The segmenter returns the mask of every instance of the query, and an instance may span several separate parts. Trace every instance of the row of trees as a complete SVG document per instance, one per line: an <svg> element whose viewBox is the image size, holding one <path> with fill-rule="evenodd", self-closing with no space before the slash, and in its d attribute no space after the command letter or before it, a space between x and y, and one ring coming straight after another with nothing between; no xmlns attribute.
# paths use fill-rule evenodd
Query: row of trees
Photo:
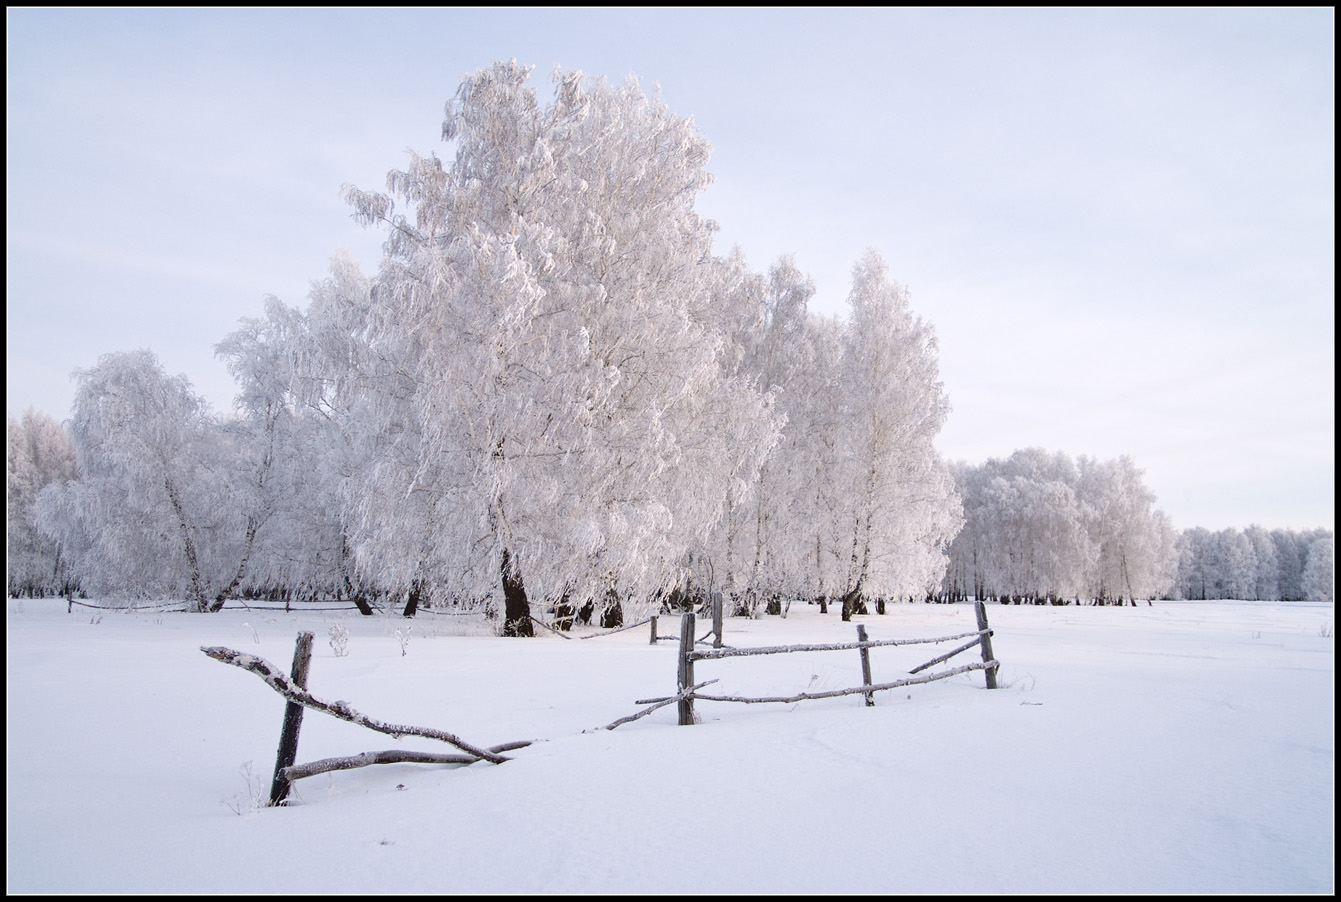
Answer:
<svg viewBox="0 0 1341 902"><path fill-rule="evenodd" d="M953 543L944 587L948 597L981 599L1005 597L1054 602L1083 598L1105 603L1161 596L1173 585L1179 560L1176 534L1164 512L1154 508L1155 496L1143 483L1143 474L1128 457L1105 461L1029 449L1018 451L1005 460L991 459L980 465L957 464L953 471L965 512L965 526Z"/></svg>
<svg viewBox="0 0 1341 902"><path fill-rule="evenodd" d="M961 517L952 478L931 444L949 410L938 376L935 337L873 251L856 265L846 323L807 311L814 287L788 258L759 275L738 254L713 255L714 224L695 214L695 198L709 183L706 140L633 82L618 87L557 71L553 101L541 105L524 66L497 64L468 78L447 107L443 135L455 152L450 164L412 154L409 167L389 173L386 192L346 191L358 220L386 231L385 258L372 277L341 257L299 310L275 300L216 347L239 383L235 417L220 419L147 351L106 356L79 377L69 435L79 475L56 477L35 501L36 521L60 558L59 572L93 593L187 597L197 610L216 609L235 592L404 597L408 603L490 601L503 611L506 633L529 635L531 599L617 622L626 609L722 588L747 613L783 594L842 599L846 617L868 598L919 595L938 586Z"/></svg>
<svg viewBox="0 0 1341 902"><path fill-rule="evenodd" d="M49 485L62 485L77 478L78 472L73 446L65 429L51 417L29 409L21 418L7 417L7 591L10 596L40 597L51 594L64 594L74 588L68 561L55 541L42 533L38 526L36 512L39 493Z"/></svg>
<svg viewBox="0 0 1341 902"><path fill-rule="evenodd" d="M1028 448L979 465L959 464L952 467L966 522L951 547L943 591L948 600L1002 598L1020 601L1058 603L1082 599L1106 603L1156 598L1275 600L1332 600L1334 580L1333 534L1327 530L1224 529L1216 533L1197 527L1175 533L1130 458L1103 461Z"/></svg>
<svg viewBox="0 0 1341 902"><path fill-rule="evenodd" d="M354 566L339 517L326 508L338 478L272 443L258 470L231 466L232 479L210 486L180 475L189 464L210 470L208 458L182 454L188 448L211 449L216 462L242 438L238 423L201 417L189 442L176 445L172 466L158 466L155 478L133 484L128 471L97 490L84 485L100 471L93 453L87 479L81 479L71 435L54 419L31 411L8 422L7 584L11 596L65 594L83 584L113 594L173 597L192 591L188 562L186 538L177 547L170 538L191 536L205 607L221 598L241 567L247 576L237 584L252 593L310 596L370 592ZM1187 599L1332 600L1334 591L1334 535L1330 530L1186 529L1172 537L1129 460L1102 462L1031 449L977 466L957 464L952 469L965 512L964 526L951 547L940 599L999 598L1041 601L1162 597ZM842 544L829 541L828 568L823 553L808 554L813 531L784 529L791 516L807 516L802 501L821 496L825 471L797 447L800 437L786 429L745 502L729 506L719 548L737 589L757 572L755 589L735 594L742 608L790 595L822 593L826 585L843 585ZM167 379L150 356L141 353L103 362L151 372L133 385L141 401L182 395L183 381ZM42 507L48 527L79 509L76 493L111 499L112 523L88 522L43 533L38 526L38 495L52 485ZM221 530L201 520L202 512L235 506L248 496L255 528L249 550L246 521ZM150 461L159 451L139 441L133 432L106 440ZM191 500L181 503L181 517L172 504L168 483L188 486ZM121 393L96 380L105 411ZM202 552L225 564L199 566ZM797 493L796 469L808 488ZM791 394L816 406L816 396ZM231 552L217 539L233 536ZM815 548L827 547L819 528ZM90 542L90 531L111 541ZM829 320L811 323L832 330Z"/></svg>
<svg viewBox="0 0 1341 902"><path fill-rule="evenodd" d="M1172 596L1187 599L1227 598L1262 600L1307 600L1332 601L1334 597L1334 534L1329 530L1270 530L1254 525L1245 530L1231 529L1212 531L1202 528L1185 529L1179 536L1180 559Z"/></svg>

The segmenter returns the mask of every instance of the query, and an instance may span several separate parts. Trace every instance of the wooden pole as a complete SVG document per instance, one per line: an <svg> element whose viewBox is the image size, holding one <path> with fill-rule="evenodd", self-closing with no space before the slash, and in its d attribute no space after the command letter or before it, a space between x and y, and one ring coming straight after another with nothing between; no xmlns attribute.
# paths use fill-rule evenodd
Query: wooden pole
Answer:
<svg viewBox="0 0 1341 902"><path fill-rule="evenodd" d="M872 685L872 679L869 655L869 648L863 644L859 649L860 653L863 682L864 687ZM861 644L867 642L867 636L864 624L857 624L858 639ZM867 691L865 695L865 706L874 706L873 692Z"/></svg>
<svg viewBox="0 0 1341 902"><path fill-rule="evenodd" d="M984 631L980 641L981 650L983 663L992 665L984 668L987 689L997 689L997 681L996 676L997 666L993 654L991 642L991 634L984 603L980 601L975 601L975 610L979 630Z"/></svg>
<svg viewBox="0 0 1341 902"><path fill-rule="evenodd" d="M693 700L685 691L695 685L692 653L694 649L695 617L693 612L682 614L677 681L677 693L681 694L678 704L679 725L692 725L694 721Z"/></svg>
<svg viewBox="0 0 1341 902"><path fill-rule="evenodd" d="M303 715L303 705L288 700L285 708L279 745L268 805L272 807L281 804L287 796L291 781L281 772L295 763L300 729ZM291 672L291 680L297 687L305 689L312 652L313 632L300 632L297 638Z"/></svg>
<svg viewBox="0 0 1341 902"><path fill-rule="evenodd" d="M650 618L651 627L650 628L650 644L655 645L657 641L657 637L658 617L655 615Z"/></svg>
<svg viewBox="0 0 1341 902"><path fill-rule="evenodd" d="M721 648L723 644L723 600L721 592L714 592L711 597L712 603L712 610L713 632L714 637L713 648Z"/></svg>

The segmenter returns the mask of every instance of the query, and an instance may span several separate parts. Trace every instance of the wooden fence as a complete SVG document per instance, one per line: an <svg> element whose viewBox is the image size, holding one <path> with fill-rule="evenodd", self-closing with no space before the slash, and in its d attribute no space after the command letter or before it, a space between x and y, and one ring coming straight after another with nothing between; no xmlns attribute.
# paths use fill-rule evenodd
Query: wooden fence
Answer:
<svg viewBox="0 0 1341 902"><path fill-rule="evenodd" d="M306 689L313 637L311 632L301 632L297 639L291 672L288 676L265 659L223 647L202 647L201 651L211 658L256 674L272 689L287 699L268 805L277 806L283 803L294 780L329 772L385 763L431 763L468 764L482 759L496 764L510 760L501 753L530 745L534 740L511 742L486 748L469 743L450 732L433 728L385 723L355 710L345 701L330 702L317 697ZM457 748L465 754L430 753L395 749L324 759L295 765L303 708L310 708L393 737L420 736L444 742Z"/></svg>
<svg viewBox="0 0 1341 902"><path fill-rule="evenodd" d="M694 700L751 703L787 703L862 693L868 706L873 705L875 692L938 680L974 670L984 670L987 688L997 689L996 674L999 664L992 655L991 634L983 602L975 602L979 630L929 639L869 640L864 625L857 625L858 642L740 649L721 646L720 602L714 603L714 629L696 641L694 613L681 614L676 695L634 702L649 707L597 729L611 730L669 704L678 703L679 725L695 723ZM268 805L283 805L293 781L331 771L395 762L467 764L483 760L498 764L509 759L501 753L532 745L533 740L524 740L483 748L442 729L385 723L353 709L346 701L329 702L316 696L306 689L313 634L301 631L296 642L293 662L289 675L262 658L223 647L201 647L208 657L253 673L287 700ZM858 650L862 669L862 685L848 689L806 692L783 697L748 697L705 695L698 691L718 680L695 683L695 662L758 655L840 650ZM396 738L409 735L434 739L456 747L463 755L398 750L375 751L296 764L297 744L304 708L309 708ZM868 650L878 647L938 643L968 638L967 642L912 669L908 678L874 684ZM981 647L981 661L922 676L911 676L976 646ZM657 617L626 626L626 630L651 622L651 643L678 637L657 635ZM696 645L705 644L712 635L714 648L696 651Z"/></svg>
<svg viewBox="0 0 1341 902"><path fill-rule="evenodd" d="M999 665L993 654L985 607L982 602L974 602L978 626L976 631L935 638L868 640L864 625L857 625L858 642L830 644L696 650L694 637L695 617L693 613L682 614L677 672L677 694L668 698L638 700L635 705L666 704L673 700L678 703L679 725L692 725L695 721L694 700L748 703L787 703L857 694L864 694L866 706L874 705L874 692L939 680L975 670L984 670L987 689L997 689L996 675ZM710 683L695 683L695 662L703 660L715 660L745 656L857 649L860 655L863 684L854 688L800 693L788 696L768 697L751 697L708 695L697 691ZM869 649L877 647L940 643L967 638L967 642L910 670L908 678L878 683L872 681ZM981 661L921 676L910 676L949 659L976 646L981 649Z"/></svg>
<svg viewBox="0 0 1341 902"><path fill-rule="evenodd" d="M714 592L705 606L711 613L712 625L709 631L702 637L695 641L699 644L705 644L711 639L714 648L721 648L723 644L723 599L721 593ZM584 640L610 635L632 629L650 623L650 644L654 645L659 641L678 641L679 635L658 635L659 615L653 615L634 623L600 632L577 637ZM532 621L543 628L565 639L575 638L538 618L531 616Z"/></svg>

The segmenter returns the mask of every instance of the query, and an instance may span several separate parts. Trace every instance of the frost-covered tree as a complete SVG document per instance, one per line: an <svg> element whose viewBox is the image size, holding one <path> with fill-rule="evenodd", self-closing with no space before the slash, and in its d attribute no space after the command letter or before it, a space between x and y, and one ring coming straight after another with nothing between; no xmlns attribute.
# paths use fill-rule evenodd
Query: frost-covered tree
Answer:
<svg viewBox="0 0 1341 902"><path fill-rule="evenodd" d="M1319 532L1308 545L1307 560L1302 577L1303 596L1310 601L1320 601L1330 603L1334 601L1335 578L1334 557L1334 536L1327 532Z"/></svg>
<svg viewBox="0 0 1341 902"><path fill-rule="evenodd" d="M204 401L193 393L185 377L169 377L151 352L138 351L104 355L94 368L76 372L78 382L69 429L81 479L47 487L39 498L39 520L44 532L63 543L82 549L73 567L83 590L125 597L185 597L196 611L218 610L243 577L254 531L254 486L257 473L231 435L220 429Z"/></svg>
<svg viewBox="0 0 1341 902"><path fill-rule="evenodd" d="M7 424L7 587L10 595L40 596L68 590L68 562L60 544L40 531L37 524L37 497L47 485L63 483L78 478L74 450L63 427L49 416L30 409L19 419L9 416Z"/></svg>
<svg viewBox="0 0 1341 902"><path fill-rule="evenodd" d="M1091 596L1101 601L1147 599L1163 595L1176 579L1177 554L1175 538L1165 516L1154 509L1155 495L1143 483L1143 473L1128 456L1105 462L1083 457L1079 460L1081 498L1088 507L1090 534L1096 546L1096 558L1090 573L1089 588Z"/></svg>
<svg viewBox="0 0 1341 902"><path fill-rule="evenodd" d="M1303 577L1307 548L1299 533L1293 530L1277 529L1271 532L1277 566L1278 584L1278 597L1283 600L1301 600L1305 597L1303 585Z"/></svg>
<svg viewBox="0 0 1341 902"><path fill-rule="evenodd" d="M932 327L911 312L907 290L890 279L883 258L869 250L854 268L841 364L842 420L839 432L842 494L840 516L846 523L850 553L843 593L843 620L863 609L866 597L906 598L926 594L939 584L946 569L945 549L963 524L961 510L949 471L932 444L950 410L938 373L937 344Z"/></svg>
<svg viewBox="0 0 1341 902"><path fill-rule="evenodd" d="M331 396L322 392L323 384L312 356L315 337L309 330L305 316L270 297L263 318L247 319L216 346L216 354L225 360L239 385L234 407L238 415L225 426L255 461L254 500L255 541L243 585L251 593L278 593L287 598L359 596L351 563L345 526L347 508L339 486L351 473L341 432L331 424ZM300 363L307 364L307 385L300 384Z"/></svg>
<svg viewBox="0 0 1341 902"><path fill-rule="evenodd" d="M990 523L986 507L982 500L984 468L959 461L948 464L963 506L964 524L950 546L944 592L950 601L970 600L985 600L988 596L986 582L986 557L989 549Z"/></svg>
<svg viewBox="0 0 1341 902"><path fill-rule="evenodd" d="M800 271L790 257L783 257L772 267L766 279L743 272L735 281L738 289L724 308L736 311L729 324L729 345L739 357L737 372L774 398L774 411L786 426L747 494L731 495L713 546L714 576L733 601L735 612L752 617L765 602L771 612L779 613L783 595L797 594L813 574L806 563L814 546L808 499L815 489L813 430L818 426L808 409L814 389L822 390L833 400L833 387L816 384L811 377L825 364L814 358L814 343L808 340L811 316L806 307L815 290L813 282ZM744 261L731 259L729 266L742 267ZM831 349L836 360L839 348Z"/></svg>
<svg viewBox="0 0 1341 902"><path fill-rule="evenodd" d="M1179 541L1163 511L1153 509L1154 496L1143 485L1140 471L1126 458L1102 462L1083 457L1076 463L1064 454L1026 448L1003 460L991 459L981 466L957 465L954 473L964 503L966 526L951 548L950 593L972 591L976 597L1010 597L1048 601L1083 597L1105 602L1120 599L1151 598L1169 591L1178 575Z"/></svg>
<svg viewBox="0 0 1341 902"><path fill-rule="evenodd" d="M1252 544L1240 529L1227 528L1213 533L1210 549L1213 597L1227 599L1249 599L1255 594L1256 582L1256 559Z"/></svg>
<svg viewBox="0 0 1341 902"><path fill-rule="evenodd" d="M1213 580L1209 572L1209 549L1212 535L1209 530L1199 527L1193 527L1179 532L1177 541L1179 553L1177 574L1175 588L1176 597L1187 599L1205 600L1209 597Z"/></svg>
<svg viewBox="0 0 1341 902"><path fill-rule="evenodd" d="M1253 547L1255 566L1254 588L1252 597L1256 600L1277 600L1281 598L1279 582L1279 562L1275 544L1270 533L1261 526L1251 524L1245 532L1245 536Z"/></svg>
<svg viewBox="0 0 1341 902"><path fill-rule="evenodd" d="M356 552L361 566L384 582L448 581L475 595L501 595L507 633L530 634L529 595L614 609L682 580L687 553L718 519L726 499L747 489L778 432L766 398L746 379L729 375L713 302L722 289L722 265L710 252L714 226L694 213L694 199L707 184L708 145L692 126L630 82L618 88L571 73L556 73L556 97L543 107L528 82L529 68L498 63L467 78L448 107L442 133L454 150L451 164L413 154L408 169L390 173L386 194L349 190L360 220L387 228L386 258L371 284L369 318L359 336L382 368L362 375L365 390L378 399L358 428L380 447L362 493Z"/></svg>

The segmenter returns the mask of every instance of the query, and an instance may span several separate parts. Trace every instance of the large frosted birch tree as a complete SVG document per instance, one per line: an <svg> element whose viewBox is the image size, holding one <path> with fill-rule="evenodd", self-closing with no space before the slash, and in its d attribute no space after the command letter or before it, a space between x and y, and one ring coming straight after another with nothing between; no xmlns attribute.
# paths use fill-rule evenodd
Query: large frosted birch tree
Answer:
<svg viewBox="0 0 1341 902"><path fill-rule="evenodd" d="M105 354L93 368L77 372L78 384L69 428L80 478L46 487L38 501L39 524L50 537L80 551L71 565L84 590L124 597L186 598L189 606L196 611L218 611L244 578L258 522L257 491L268 462L253 459L234 433L221 428L203 400L192 391L185 377L169 377L151 351Z"/></svg>
<svg viewBox="0 0 1341 902"><path fill-rule="evenodd" d="M721 291L722 262L711 255L714 226L694 213L694 199L708 184L708 144L695 129L631 81L620 87L557 72L554 101L541 106L524 66L500 63L469 76L447 108L442 135L455 152L451 163L413 154L408 168L390 173L386 192L347 192L360 220L387 229L384 261L372 282L365 340L389 366L369 389L384 397L371 426L381 442L373 490L364 493L358 551L363 566L395 569L385 577L414 580L449 577L466 592L502 597L507 634L530 634L530 596L614 609L682 579L688 549L715 524L729 495L750 484L778 431L766 396L724 367L724 335L712 320L714 292Z"/></svg>
<svg viewBox="0 0 1341 902"><path fill-rule="evenodd" d="M947 567L946 550L962 524L962 512L950 473L932 444L950 410L939 376L937 344L932 327L911 312L907 290L889 278L886 264L877 252L869 250L854 268L841 369L844 414L839 440L845 444L840 460L844 475L841 516L845 521L850 549L843 595L843 620L864 609L865 597L903 598L926 593L938 586Z"/></svg>

